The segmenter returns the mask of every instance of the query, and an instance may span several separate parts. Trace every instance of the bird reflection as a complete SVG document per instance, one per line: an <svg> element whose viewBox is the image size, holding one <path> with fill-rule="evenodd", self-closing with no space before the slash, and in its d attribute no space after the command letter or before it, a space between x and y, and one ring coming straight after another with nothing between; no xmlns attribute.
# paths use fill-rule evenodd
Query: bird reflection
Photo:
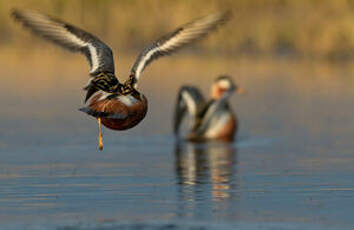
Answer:
<svg viewBox="0 0 354 230"><path fill-rule="evenodd" d="M219 143L194 144L190 143L177 143L175 147L175 151L176 161L175 159L177 181L182 186L181 191L184 200L199 198L196 196L204 196L207 194L194 194L197 193L204 193L209 190L213 200L221 200L230 198L231 192L231 187L237 185L234 177L236 174L236 163L237 149L232 145L227 145ZM198 188L203 187L202 190Z"/></svg>

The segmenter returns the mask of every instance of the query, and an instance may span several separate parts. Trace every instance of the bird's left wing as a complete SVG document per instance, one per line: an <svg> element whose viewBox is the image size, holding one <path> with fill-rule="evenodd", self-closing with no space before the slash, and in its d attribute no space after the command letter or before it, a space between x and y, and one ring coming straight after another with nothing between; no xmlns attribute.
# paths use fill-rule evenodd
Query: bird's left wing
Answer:
<svg viewBox="0 0 354 230"><path fill-rule="evenodd" d="M178 135L182 121L186 114L187 111L188 113L192 119L192 125L190 126L194 126L194 122L196 121L198 113L201 108L205 104L205 100L202 94L198 88L191 86L184 86L180 88L177 98L176 106L175 107L174 122L173 127L174 125L174 131L175 135Z"/></svg>
<svg viewBox="0 0 354 230"><path fill-rule="evenodd" d="M40 36L70 51L83 53L87 58L91 68L90 72L91 76L101 72L108 73L114 73L114 64L112 52L110 48L96 37L93 35L77 27L62 21L34 11L22 10L15 10L11 11L13 16L17 21L21 21L23 25L31 30L35 34Z"/></svg>

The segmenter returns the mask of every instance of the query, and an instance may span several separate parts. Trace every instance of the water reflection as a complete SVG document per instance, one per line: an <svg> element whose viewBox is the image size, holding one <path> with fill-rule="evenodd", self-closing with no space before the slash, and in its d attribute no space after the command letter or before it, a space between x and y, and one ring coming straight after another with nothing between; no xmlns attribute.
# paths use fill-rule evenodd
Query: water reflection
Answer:
<svg viewBox="0 0 354 230"><path fill-rule="evenodd" d="M185 200L195 200L204 196L211 196L212 199L217 201L230 198L237 185L238 185L236 177L237 153L237 149L233 145L217 143L200 144L184 143L177 143L175 147L175 165L177 181L180 184L181 198Z"/></svg>

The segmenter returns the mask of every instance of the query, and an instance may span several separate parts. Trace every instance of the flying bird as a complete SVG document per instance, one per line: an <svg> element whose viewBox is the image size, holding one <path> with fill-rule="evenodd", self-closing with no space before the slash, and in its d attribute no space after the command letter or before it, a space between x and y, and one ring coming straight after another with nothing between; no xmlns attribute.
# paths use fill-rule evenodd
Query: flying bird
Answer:
<svg viewBox="0 0 354 230"><path fill-rule="evenodd" d="M87 106L80 109L82 111L96 118L98 122L99 132L99 149L102 150L103 146L101 128L101 124L110 129L117 130L124 130L129 129L137 125L146 116L148 105L147 99L143 94L138 91L138 83L144 69L153 61L163 56L171 54L183 47L204 37L210 32L215 30L218 26L226 22L230 17L230 12L220 12L200 18L179 28L155 41L142 50L132 67L128 78L123 84L115 74L113 55L110 47L103 42L97 37L75 26L43 14L33 11L13 10L12 14L14 18L28 28L35 34L60 46L70 51L84 54L89 62L90 68L89 79L88 83L84 88L86 92L85 102Z"/></svg>
<svg viewBox="0 0 354 230"><path fill-rule="evenodd" d="M233 141L238 128L238 120L231 107L228 101L231 95L235 92L242 95L245 91L234 83L230 77L226 75L222 75L213 82L210 92L210 98L207 102L199 89L193 86L185 86L181 87L178 93L174 119L174 133L179 138L181 125L184 118L188 114L190 118L189 127L189 131L186 139L193 142L202 142L212 140Z"/></svg>

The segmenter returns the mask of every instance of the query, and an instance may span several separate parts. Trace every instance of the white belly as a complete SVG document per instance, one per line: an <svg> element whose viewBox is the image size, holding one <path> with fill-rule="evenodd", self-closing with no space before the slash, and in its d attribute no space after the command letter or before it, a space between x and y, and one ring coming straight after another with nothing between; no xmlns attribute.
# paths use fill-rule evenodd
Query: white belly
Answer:
<svg viewBox="0 0 354 230"><path fill-rule="evenodd" d="M209 127L205 133L204 136L207 138L216 138L229 122L231 122L232 117L230 113L223 113L222 115L217 117L213 118Z"/></svg>

